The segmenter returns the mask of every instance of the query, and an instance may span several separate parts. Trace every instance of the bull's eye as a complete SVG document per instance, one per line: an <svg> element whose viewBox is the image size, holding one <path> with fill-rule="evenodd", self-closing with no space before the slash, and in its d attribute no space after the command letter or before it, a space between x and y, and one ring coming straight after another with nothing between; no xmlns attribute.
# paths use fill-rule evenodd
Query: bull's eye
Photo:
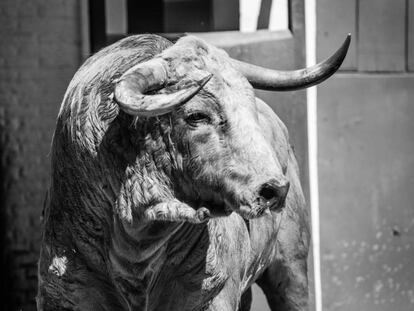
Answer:
<svg viewBox="0 0 414 311"><path fill-rule="evenodd" d="M202 112L195 112L186 117L186 119L185 119L188 124L195 126L199 124L209 124L211 121L210 117L206 114Z"/></svg>

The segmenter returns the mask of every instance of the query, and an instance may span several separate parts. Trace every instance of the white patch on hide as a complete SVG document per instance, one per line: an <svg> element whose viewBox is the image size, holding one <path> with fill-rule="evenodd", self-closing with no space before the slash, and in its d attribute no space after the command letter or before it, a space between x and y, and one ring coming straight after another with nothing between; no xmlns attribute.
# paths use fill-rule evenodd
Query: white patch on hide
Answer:
<svg viewBox="0 0 414 311"><path fill-rule="evenodd" d="M53 273L58 276L60 277L61 276L66 272L67 266L68 261L66 256L60 257L55 256L52 261L52 263L49 267L49 272Z"/></svg>
<svg viewBox="0 0 414 311"><path fill-rule="evenodd" d="M120 196L119 196L117 201L116 202L116 207L118 211L121 218L129 223L132 223L132 214L131 209L128 205L126 201L124 195L124 191L126 190L121 190Z"/></svg>

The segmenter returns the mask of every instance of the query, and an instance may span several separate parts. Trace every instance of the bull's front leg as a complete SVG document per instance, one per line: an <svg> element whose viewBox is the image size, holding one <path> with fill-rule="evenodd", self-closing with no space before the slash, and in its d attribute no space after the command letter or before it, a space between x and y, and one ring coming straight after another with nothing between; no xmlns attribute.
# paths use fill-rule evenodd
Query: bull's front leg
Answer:
<svg viewBox="0 0 414 311"><path fill-rule="evenodd" d="M237 286L231 282L228 282L218 295L213 298L208 305L207 311L234 311L239 310L240 304L241 294L239 291Z"/></svg>
<svg viewBox="0 0 414 311"><path fill-rule="evenodd" d="M271 310L274 311L303 311L308 310L308 289L307 266L306 259L301 259L291 262L277 262L270 266L257 281L257 283L263 291L266 297Z"/></svg>
<svg viewBox="0 0 414 311"><path fill-rule="evenodd" d="M196 209L184 203L177 200L170 200L172 201L162 202L157 204L147 209L144 213L144 219L148 221L156 221L154 220L165 221L178 222L185 221L196 224L204 222L210 218L210 212L207 208L203 207Z"/></svg>
<svg viewBox="0 0 414 311"><path fill-rule="evenodd" d="M308 311L308 290L307 261L309 246L309 232L304 211L286 209L284 216L290 215L284 218L280 226L277 239L277 255L273 262L258 279L257 282L264 292L270 307L272 311Z"/></svg>

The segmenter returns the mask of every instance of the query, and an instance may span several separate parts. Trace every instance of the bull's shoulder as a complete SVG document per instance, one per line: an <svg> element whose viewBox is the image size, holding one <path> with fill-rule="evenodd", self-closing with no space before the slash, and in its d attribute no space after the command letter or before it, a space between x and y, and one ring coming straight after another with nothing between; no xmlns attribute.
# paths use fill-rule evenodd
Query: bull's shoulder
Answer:
<svg viewBox="0 0 414 311"><path fill-rule="evenodd" d="M269 105L268 105L262 100L256 97L256 104L257 110L259 114L259 118L267 124L268 126L277 137L280 136L284 138L287 142L289 140L289 136L288 131L286 126L283 122Z"/></svg>
<svg viewBox="0 0 414 311"><path fill-rule="evenodd" d="M259 121L263 132L266 138L272 146L273 150L275 153L282 166L282 167L286 168L289 162L289 159L293 151L290 144L288 131L286 126L272 109L272 108L260 99L256 97L256 104Z"/></svg>

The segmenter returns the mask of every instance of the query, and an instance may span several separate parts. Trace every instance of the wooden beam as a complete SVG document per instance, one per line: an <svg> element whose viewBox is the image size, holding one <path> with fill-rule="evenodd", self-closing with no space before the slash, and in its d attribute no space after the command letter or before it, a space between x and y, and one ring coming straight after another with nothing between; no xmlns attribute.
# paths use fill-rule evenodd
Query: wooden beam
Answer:
<svg viewBox="0 0 414 311"><path fill-rule="evenodd" d="M272 3L272 0L261 0L260 10L259 12L257 28L258 30L261 29L268 29L269 27L270 16Z"/></svg>

